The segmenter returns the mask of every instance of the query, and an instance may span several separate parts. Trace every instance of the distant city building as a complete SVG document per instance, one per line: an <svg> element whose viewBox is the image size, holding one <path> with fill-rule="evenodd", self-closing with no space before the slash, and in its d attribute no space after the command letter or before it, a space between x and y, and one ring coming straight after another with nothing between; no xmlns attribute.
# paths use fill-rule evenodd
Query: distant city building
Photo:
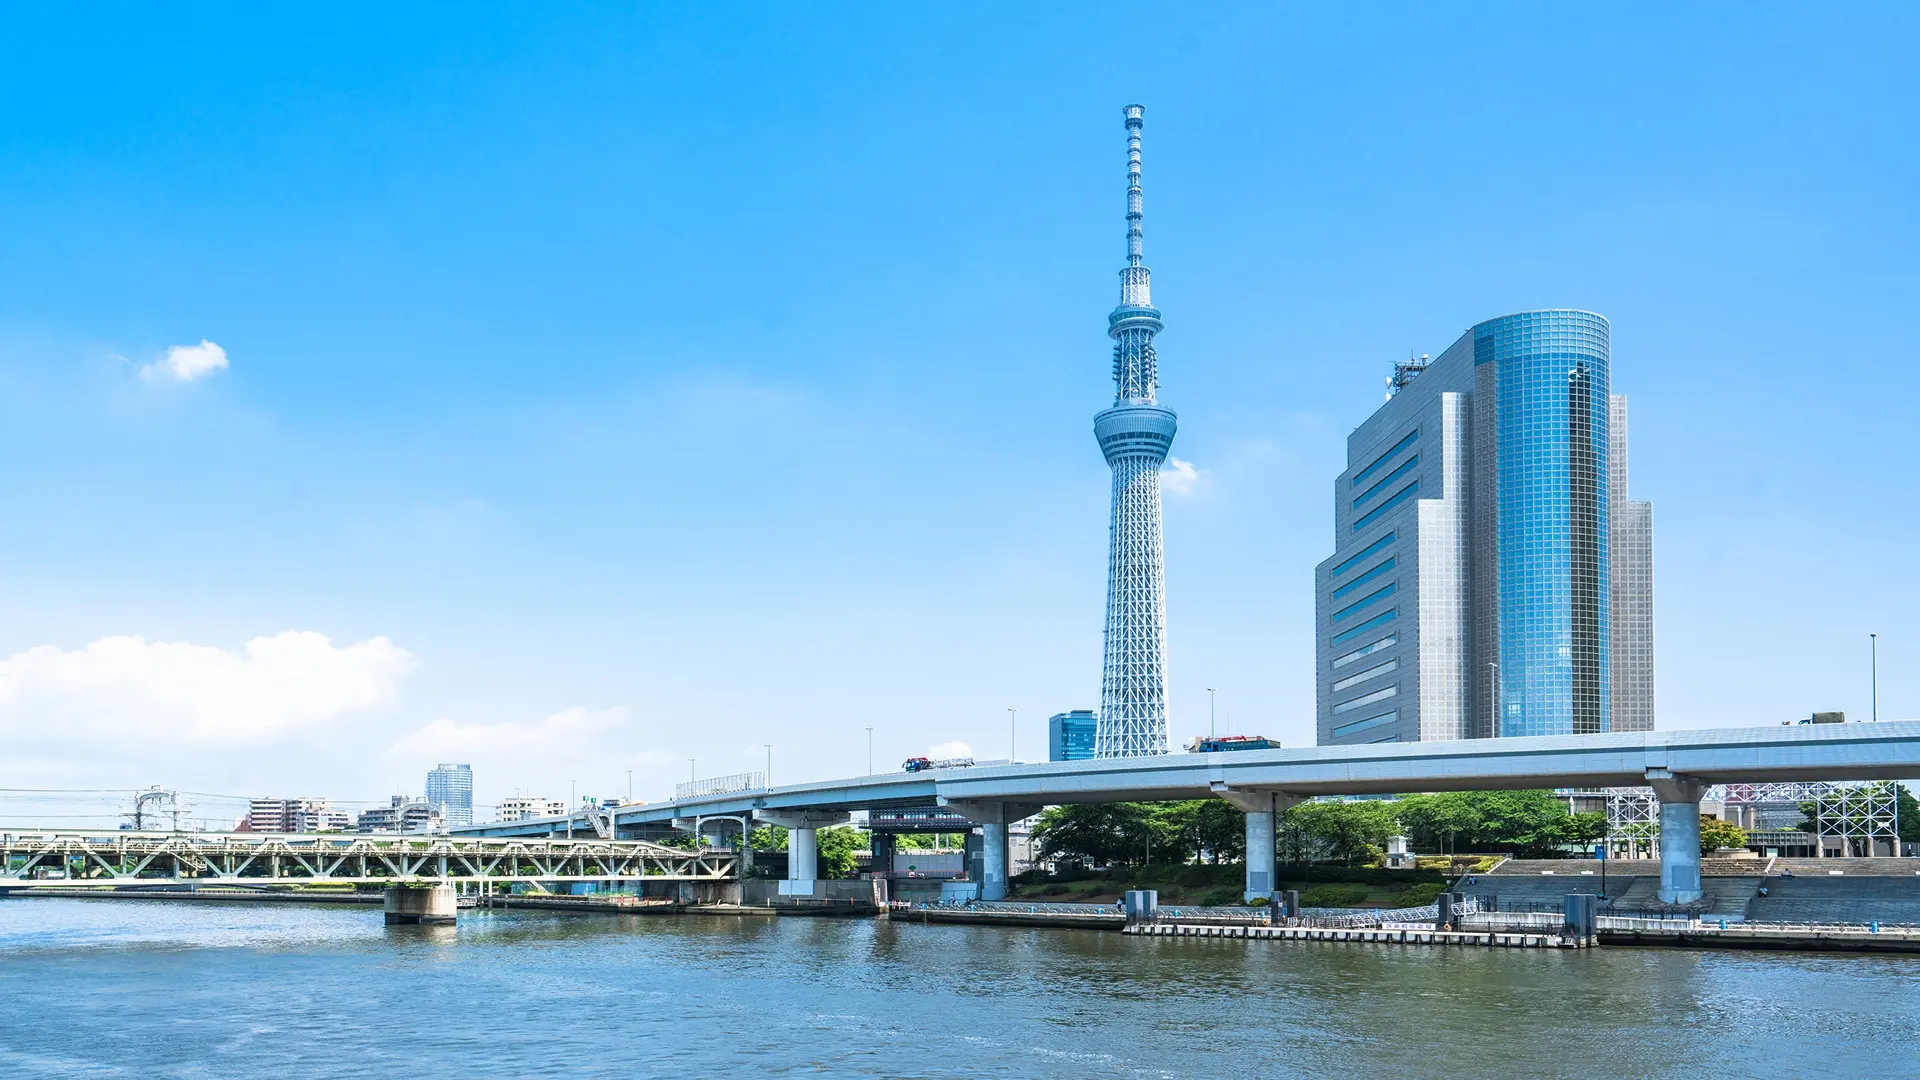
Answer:
<svg viewBox="0 0 1920 1080"><path fill-rule="evenodd" d="M426 833L442 831L447 824L440 806L404 795L393 795L389 805L361 812L356 819L356 831L363 833Z"/></svg>
<svg viewBox="0 0 1920 1080"><path fill-rule="evenodd" d="M1071 761L1092 759L1094 755L1097 724L1097 716L1093 710L1073 710L1056 714L1049 718L1049 761Z"/></svg>
<svg viewBox="0 0 1920 1080"><path fill-rule="evenodd" d="M349 830L352 826L351 818L346 812L333 809L328 799L285 799L269 796L251 800L248 814L243 824L246 831L274 833L302 833Z"/></svg>
<svg viewBox="0 0 1920 1080"><path fill-rule="evenodd" d="M498 805L498 821L511 822L535 818L552 817L564 815L567 809L565 801L539 797L524 797L517 796L504 799Z"/></svg>
<svg viewBox="0 0 1920 1080"><path fill-rule="evenodd" d="M426 778L425 801L441 810L442 815L449 826L464 826L473 824L473 773L470 765L442 763L428 773Z"/></svg>
<svg viewBox="0 0 1920 1080"><path fill-rule="evenodd" d="M1518 313L1477 324L1437 358L1397 364L1388 401L1348 438L1348 464L1335 483L1335 553L1316 569L1317 733L1321 745L1648 730L1654 726L1651 504L1627 500L1627 399L1610 394L1610 326L1603 317L1579 310Z"/></svg>

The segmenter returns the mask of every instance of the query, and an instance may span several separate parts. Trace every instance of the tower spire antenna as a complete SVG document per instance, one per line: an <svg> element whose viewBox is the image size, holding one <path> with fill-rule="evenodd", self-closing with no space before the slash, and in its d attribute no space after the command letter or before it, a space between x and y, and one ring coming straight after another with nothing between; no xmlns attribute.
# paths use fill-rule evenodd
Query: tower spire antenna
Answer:
<svg viewBox="0 0 1920 1080"><path fill-rule="evenodd" d="M1143 266L1143 196L1141 184L1141 135L1143 126L1144 106L1135 104L1126 106L1124 112L1128 134L1129 179L1128 190L1128 265L1133 268Z"/></svg>
<svg viewBox="0 0 1920 1080"><path fill-rule="evenodd" d="M1151 305L1150 272L1143 259L1141 148L1144 107L1135 103L1123 109L1128 137L1128 259L1123 270L1120 303L1108 317L1116 392L1114 405L1095 416L1095 433L1113 475L1109 567L1101 704L1095 730L1095 757L1167 754L1164 563L1160 474L1177 427L1175 412L1157 403L1157 362L1153 340L1162 327L1160 312Z"/></svg>

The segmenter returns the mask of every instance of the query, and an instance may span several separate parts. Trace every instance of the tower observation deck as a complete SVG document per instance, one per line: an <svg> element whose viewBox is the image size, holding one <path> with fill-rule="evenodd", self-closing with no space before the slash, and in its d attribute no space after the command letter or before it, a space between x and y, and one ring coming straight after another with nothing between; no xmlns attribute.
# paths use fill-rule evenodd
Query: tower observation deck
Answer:
<svg viewBox="0 0 1920 1080"><path fill-rule="evenodd" d="M1153 340L1162 327L1160 312L1151 305L1150 271L1143 261L1143 204L1140 149L1144 107L1130 104L1124 111L1128 140L1128 260L1123 270L1120 304L1109 316L1116 395L1113 406L1095 415L1095 434L1112 472L1109 567L1101 703L1094 744L1095 757L1118 757L1167 753L1164 564L1160 471L1177 428L1175 412L1157 403L1157 366Z"/></svg>

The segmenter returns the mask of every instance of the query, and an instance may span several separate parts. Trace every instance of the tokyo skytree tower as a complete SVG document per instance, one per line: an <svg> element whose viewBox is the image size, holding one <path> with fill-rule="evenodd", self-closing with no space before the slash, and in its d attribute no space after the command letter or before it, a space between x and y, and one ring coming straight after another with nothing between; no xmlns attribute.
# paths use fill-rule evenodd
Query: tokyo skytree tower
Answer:
<svg viewBox="0 0 1920 1080"><path fill-rule="evenodd" d="M1124 109L1128 138L1128 262L1123 271L1120 304L1109 316L1109 335L1114 339L1113 370L1116 383L1115 405L1095 415L1094 431L1112 472L1109 569L1101 703L1094 748L1095 757L1167 754L1165 610L1160 472L1176 430L1176 413L1156 403L1157 375L1153 340L1163 325L1150 297L1150 270L1143 264L1140 144L1144 108L1132 104Z"/></svg>

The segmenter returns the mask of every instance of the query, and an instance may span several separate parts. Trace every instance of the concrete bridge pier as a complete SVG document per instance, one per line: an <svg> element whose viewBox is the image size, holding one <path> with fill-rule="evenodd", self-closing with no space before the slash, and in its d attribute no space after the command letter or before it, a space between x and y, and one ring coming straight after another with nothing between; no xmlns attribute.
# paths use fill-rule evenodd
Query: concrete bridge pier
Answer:
<svg viewBox="0 0 1920 1080"><path fill-rule="evenodd" d="M449 925L456 922L457 910L457 898L454 886L445 884L427 887L391 886L385 890L384 919L388 925L409 924L438 924Z"/></svg>
<svg viewBox="0 0 1920 1080"><path fill-rule="evenodd" d="M952 801L941 799L942 805L980 825L983 839L983 864L980 899L989 901L1002 900L1008 895L1010 871L1010 852L1008 836L1008 825L1037 813L1040 808L1034 805L1003 802L966 800Z"/></svg>
<svg viewBox="0 0 1920 1080"><path fill-rule="evenodd" d="M1302 798L1283 792L1233 789L1216 780L1210 786L1214 793L1245 813L1246 832L1246 876L1243 899L1272 898L1276 884L1276 831L1280 816Z"/></svg>
<svg viewBox="0 0 1920 1080"><path fill-rule="evenodd" d="M798 810L777 812L755 811L756 819L788 830L788 877L780 885L780 895L813 896L818 892L818 860L817 829L849 822L851 816L843 811Z"/></svg>
<svg viewBox="0 0 1920 1080"><path fill-rule="evenodd" d="M1660 851L1661 875L1658 896L1663 904L1689 904L1702 899L1701 861L1700 804L1706 785L1700 781L1675 775L1666 769L1648 769L1645 776L1660 802Z"/></svg>

